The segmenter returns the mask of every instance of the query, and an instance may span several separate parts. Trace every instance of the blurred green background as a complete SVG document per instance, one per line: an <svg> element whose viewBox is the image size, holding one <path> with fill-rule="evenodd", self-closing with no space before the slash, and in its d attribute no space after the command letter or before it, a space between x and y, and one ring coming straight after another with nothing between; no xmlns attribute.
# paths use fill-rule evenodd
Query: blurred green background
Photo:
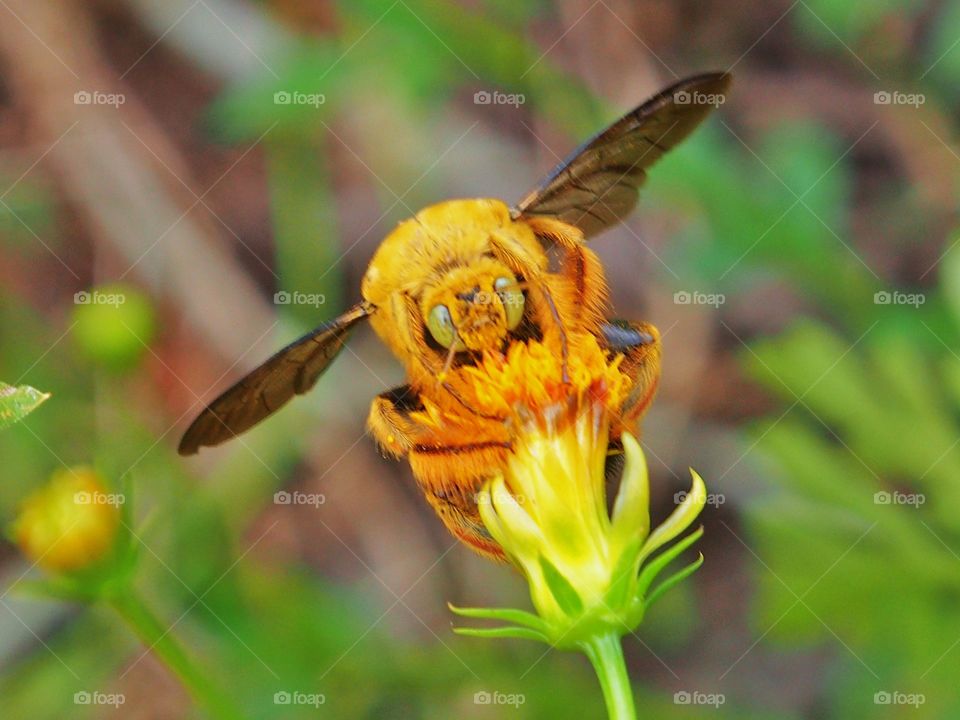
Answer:
<svg viewBox="0 0 960 720"><path fill-rule="evenodd" d="M579 141L679 76L730 68L736 85L717 115L652 172L634 218L593 243L607 266L617 316L655 321L665 336L664 384L644 427L657 518L667 516L693 465L717 497L703 515L705 567L661 602L626 646L642 718L960 718L960 295L957 118L960 102L960 5L942 0L747 2L424 0L198 0L5 0L0 8L0 380L54 393L25 423L0 433L0 517L6 525L25 496L63 465L93 464L113 482L135 487L140 590L207 670L256 718L601 718L603 701L587 662L518 641L489 642L453 636L447 605L525 604L521 579L455 545L417 495L407 466L381 459L363 427L370 398L401 380L401 369L365 330L313 392L237 443L182 461L175 442L202 404L276 348L357 299L360 276L379 241L401 219L442 198L494 196L514 202ZM25 597L9 586L38 573L6 542L0 548L0 717L197 717L179 683L105 611ZM74 294L116 285L142 301L113 308L79 303ZM122 692L122 709L76 705L74 692ZM324 695L320 708L275 703L282 692ZM277 504L279 490L323 495L316 505ZM484 693L523 694L522 705L484 705ZM515 103L482 103L493 92L518 95ZM281 291L301 293L299 304L275 301ZM723 697L718 707L695 703L709 693Z"/></svg>

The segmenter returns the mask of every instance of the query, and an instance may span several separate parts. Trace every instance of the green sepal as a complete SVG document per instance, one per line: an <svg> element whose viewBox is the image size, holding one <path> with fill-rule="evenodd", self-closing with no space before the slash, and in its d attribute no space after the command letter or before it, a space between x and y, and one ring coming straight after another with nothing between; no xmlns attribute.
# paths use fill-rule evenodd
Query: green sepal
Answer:
<svg viewBox="0 0 960 720"><path fill-rule="evenodd" d="M511 638L528 639L550 644L549 639L543 634L535 630L525 627L506 626L497 628L452 628L456 634L466 636L484 638Z"/></svg>
<svg viewBox="0 0 960 720"><path fill-rule="evenodd" d="M507 608L460 608L448 603L448 608L454 613L464 617L507 621L534 630L542 634L546 632L546 623L538 616L522 610Z"/></svg>
<svg viewBox="0 0 960 720"><path fill-rule="evenodd" d="M703 535L703 528L701 525L697 530L691 533L667 549L643 566L638 579L635 598L642 601L647 591L659 573L671 562Z"/></svg>
<svg viewBox="0 0 960 720"><path fill-rule="evenodd" d="M697 559L659 584L650 594L644 602L647 609L667 591L690 575L702 565L704 558L701 553Z"/></svg>
<svg viewBox="0 0 960 720"><path fill-rule="evenodd" d="M584 607L582 599L566 577L545 557L541 555L540 562L544 580L561 610L569 617L576 617L583 613Z"/></svg>
<svg viewBox="0 0 960 720"><path fill-rule="evenodd" d="M639 550L643 542L643 537L638 537L627 546L621 554L613 571L611 584L606 594L605 604L612 609L619 609L627 603L631 594L631 590L636 580L636 566L639 561Z"/></svg>

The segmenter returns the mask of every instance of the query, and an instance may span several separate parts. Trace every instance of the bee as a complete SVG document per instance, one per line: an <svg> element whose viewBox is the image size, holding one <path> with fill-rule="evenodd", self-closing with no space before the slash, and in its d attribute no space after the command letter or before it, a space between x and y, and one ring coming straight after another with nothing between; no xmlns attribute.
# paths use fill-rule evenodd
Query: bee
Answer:
<svg viewBox="0 0 960 720"><path fill-rule="evenodd" d="M622 368L634 380L611 435L614 450L621 432L635 427L652 401L660 376L660 333L649 323L605 319L606 289L602 265L584 242L624 219L634 208L648 168L689 135L716 106L702 100L723 97L731 81L727 73L710 73L684 79L657 94L575 149L529 194L512 207L497 199L450 200L426 208L399 224L377 249L360 284L361 301L339 316L289 344L210 403L191 424L179 444L179 453L186 456L236 437L280 409L295 396L308 392L335 358L356 326L367 320L406 370L406 384L375 396L368 417L367 428L387 455L408 460L423 494L453 535L481 554L502 559L502 552L482 524L474 497L484 482L504 468L510 451L510 431L499 418L484 416L465 399L451 378L460 369L477 363L486 351L505 353L513 343L549 340L566 361L570 332L590 332L610 354L623 354ZM455 407L469 422L459 433L443 432L436 421L436 407ZM551 264L548 249L555 248L558 258Z"/></svg>

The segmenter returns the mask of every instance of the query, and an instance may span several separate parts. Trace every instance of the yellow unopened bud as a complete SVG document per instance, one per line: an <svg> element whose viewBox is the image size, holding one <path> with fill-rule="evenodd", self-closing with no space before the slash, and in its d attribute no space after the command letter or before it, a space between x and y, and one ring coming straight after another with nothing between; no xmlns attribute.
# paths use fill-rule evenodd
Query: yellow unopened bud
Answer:
<svg viewBox="0 0 960 720"><path fill-rule="evenodd" d="M120 521L120 506L123 502L123 495L109 493L98 475L92 469L80 467L55 472L47 484L26 499L12 528L13 538L26 556L45 569L56 572L68 572L82 570L105 558L112 550Z"/></svg>

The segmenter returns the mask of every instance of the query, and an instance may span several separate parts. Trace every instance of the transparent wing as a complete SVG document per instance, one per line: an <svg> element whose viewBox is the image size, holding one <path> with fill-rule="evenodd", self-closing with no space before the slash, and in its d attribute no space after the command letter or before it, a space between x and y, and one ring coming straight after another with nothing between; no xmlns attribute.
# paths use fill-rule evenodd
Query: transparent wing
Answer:
<svg viewBox="0 0 960 720"><path fill-rule="evenodd" d="M321 326L282 349L227 390L205 408L189 427L180 442L178 452L182 455L195 454L200 447L217 445L244 432L281 408L295 395L306 393L311 389L342 348L355 324L369 316L373 310L372 306L364 303L355 306L339 317Z"/></svg>
<svg viewBox="0 0 960 720"><path fill-rule="evenodd" d="M553 217L580 228L588 238L623 220L634 208L638 199L637 191L645 179L647 169L690 134L724 98L732 78L726 73L712 73L687 78L665 89L577 148L547 176L541 184L518 203L513 212L515 217L543 215Z"/></svg>

